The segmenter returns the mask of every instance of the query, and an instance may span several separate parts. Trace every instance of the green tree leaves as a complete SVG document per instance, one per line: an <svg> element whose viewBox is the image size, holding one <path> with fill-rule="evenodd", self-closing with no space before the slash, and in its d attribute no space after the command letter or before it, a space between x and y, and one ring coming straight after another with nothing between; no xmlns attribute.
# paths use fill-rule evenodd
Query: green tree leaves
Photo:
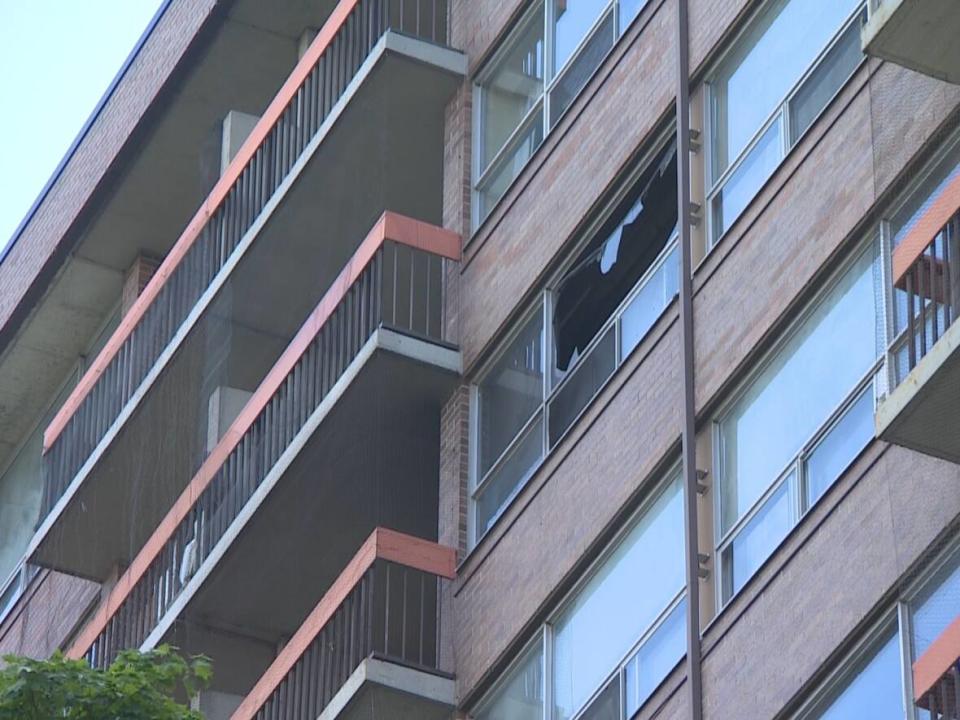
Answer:
<svg viewBox="0 0 960 720"><path fill-rule="evenodd" d="M0 671L0 720L202 720L202 716L176 699L191 697L210 683L212 670L209 660L202 656L185 659L170 646L162 646L146 654L133 650L122 652L107 670L92 669L84 660L68 660L58 653L48 660L39 661L13 656L3 657L7 667Z"/></svg>

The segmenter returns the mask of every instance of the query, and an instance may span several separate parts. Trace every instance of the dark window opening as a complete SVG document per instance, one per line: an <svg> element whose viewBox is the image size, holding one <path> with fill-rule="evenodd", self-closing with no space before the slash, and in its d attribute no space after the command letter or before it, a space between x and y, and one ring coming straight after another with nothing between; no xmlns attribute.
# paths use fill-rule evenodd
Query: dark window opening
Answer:
<svg viewBox="0 0 960 720"><path fill-rule="evenodd" d="M646 170L613 215L591 241L554 290L553 332L554 336L554 377L558 380L572 367L606 322L659 256L675 232L677 224L677 177L675 144L671 144L662 154L659 160Z"/></svg>

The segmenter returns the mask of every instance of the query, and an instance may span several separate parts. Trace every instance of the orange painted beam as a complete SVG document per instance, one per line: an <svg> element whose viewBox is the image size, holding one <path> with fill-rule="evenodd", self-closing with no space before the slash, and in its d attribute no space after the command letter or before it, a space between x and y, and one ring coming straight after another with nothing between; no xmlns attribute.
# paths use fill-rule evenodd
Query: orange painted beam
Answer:
<svg viewBox="0 0 960 720"><path fill-rule="evenodd" d="M197 239L210 217L214 214L273 127L360 0L340 0L312 43L274 98L241 147L138 298L123 318L115 331L44 432L43 451L48 451L144 315L176 268Z"/></svg>
<svg viewBox="0 0 960 720"><path fill-rule="evenodd" d="M941 634L926 651L913 665L913 682L915 699L918 703L938 682L960 658L960 616L958 616Z"/></svg>
<svg viewBox="0 0 960 720"><path fill-rule="evenodd" d="M955 213L960 209L960 173L952 179L918 220L898 246L893 250L892 265L893 285L897 286L913 264L922 254Z"/></svg>
<svg viewBox="0 0 960 720"><path fill-rule="evenodd" d="M453 549L419 538L383 528L376 528L290 640L231 717L231 720L251 720L296 664L366 572L377 559L387 560L415 569L450 579L455 578L455 553Z"/></svg>
<svg viewBox="0 0 960 720"><path fill-rule="evenodd" d="M387 211L379 219L251 397L143 547L67 652L70 658L81 658L106 626L113 614L117 611L193 506L290 372L382 244L391 241L403 244L453 260L459 260L461 243L457 233Z"/></svg>

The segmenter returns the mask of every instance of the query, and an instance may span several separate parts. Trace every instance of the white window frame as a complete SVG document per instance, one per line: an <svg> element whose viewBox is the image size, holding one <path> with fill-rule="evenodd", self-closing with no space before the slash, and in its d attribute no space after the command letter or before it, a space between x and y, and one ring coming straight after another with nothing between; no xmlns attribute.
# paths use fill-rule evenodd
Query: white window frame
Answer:
<svg viewBox="0 0 960 720"><path fill-rule="evenodd" d="M735 590L728 597L724 597L728 580L725 569L724 554L743 530L766 506L767 502L795 472L793 488L788 488L791 524L778 546L784 542L793 530L818 501L807 506L806 462L837 424L843 420L847 412L872 385L874 413L885 374L885 354L880 351L871 366L803 444L798 452L772 480L766 489L725 533L722 529L722 507L723 483L727 482L722 427L739 400L745 395L803 327L806 321L819 309L826 297L844 276L865 254L874 253L873 264L878 261L878 232L873 232L860 242L830 275L815 298L808 303L770 349L720 408L711 424L713 455L712 462L717 474L717 490L713 504L714 552L717 581L714 585L716 607L723 609L740 593ZM875 310L878 318L887 311L885 299Z"/></svg>
<svg viewBox="0 0 960 720"><path fill-rule="evenodd" d="M543 720L555 720L553 677L554 649L554 627L559 619L617 550L628 535L679 477L680 473L679 463L674 463L670 470L652 486L641 504L623 524L596 559L592 561L572 588L564 594L541 627L537 629L534 635L500 675L495 683L476 704L475 708L480 709L501 690L526 653L537 643L543 643L543 664L542 668L544 700ZM686 598L686 588L684 584L625 654L620 659L573 715L571 720L578 720L614 677L621 675L620 710L623 718L626 705L625 690L625 676L626 666L638 649L646 643L660 628L671 613ZM686 491L680 482L678 491L682 494Z"/></svg>
<svg viewBox="0 0 960 720"><path fill-rule="evenodd" d="M610 48L588 77L594 76L625 32L642 13L649 0L644 0L636 16L625 27L621 27L620 0L604 0L605 4L595 20L580 39L563 65L554 68L554 0L538 0L526 9L473 81L473 99L474 117L472 137L473 143L471 178L471 230L475 232L503 197L495 201L484 217L480 216L480 202L485 187L503 166L535 123L536 114L541 113L541 140L531 151L531 158L537 149L566 114L573 102L551 123L551 94L566 73L606 21L612 23L612 36ZM543 63L544 69L543 88L538 98L485 167L481 167L483 127L485 116L484 88L506 54L517 32L538 15L542 15L543 29ZM504 196L520 174L519 169L505 189ZM573 97L579 97L582 88Z"/></svg>
<svg viewBox="0 0 960 720"><path fill-rule="evenodd" d="M790 109L792 101L853 23L858 22L865 11L865 2L861 2L853 13L846 19L798 80L789 90L736 157L729 159L726 168L714 182L714 129L713 110L716 98L716 77L725 62L749 37L755 30L755 25L767 10L769 3L765 3L750 19L716 62L705 85L703 115L707 141L707 151L705 155L705 185L707 189L705 201L707 252L717 245L727 233L736 220L729 221L720 233L715 226L714 206L730 178L738 171L767 131L779 120L781 125L779 142L780 157L771 173L770 178L784 162L792 148L800 143L866 60L865 55L846 79L813 118L806 129L795 140L791 142Z"/></svg>

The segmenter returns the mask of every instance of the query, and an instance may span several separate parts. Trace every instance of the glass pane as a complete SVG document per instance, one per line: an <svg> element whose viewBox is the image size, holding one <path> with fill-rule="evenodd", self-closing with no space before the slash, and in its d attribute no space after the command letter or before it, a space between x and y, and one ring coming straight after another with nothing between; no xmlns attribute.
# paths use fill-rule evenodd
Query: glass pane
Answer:
<svg viewBox="0 0 960 720"><path fill-rule="evenodd" d="M960 614L960 557L953 560L930 584L930 588L911 604L913 633L913 660L918 659L940 635Z"/></svg>
<svg viewBox="0 0 960 720"><path fill-rule="evenodd" d="M752 149L744 161L727 179L722 189L713 200L714 223L713 234L715 241L736 220L777 167L782 159L782 146L781 142L782 118L777 118Z"/></svg>
<svg viewBox="0 0 960 720"><path fill-rule="evenodd" d="M478 390L479 408L479 474L482 478L542 403L543 395L543 323L542 312L538 309L479 384Z"/></svg>
<svg viewBox="0 0 960 720"><path fill-rule="evenodd" d="M480 189L478 210L480 223L486 217L489 212L496 204L539 146L544 137L542 112L542 108L533 114L525 129L516 140L516 146L499 162L498 167L490 176L484 179L484 184Z"/></svg>
<svg viewBox="0 0 960 720"><path fill-rule="evenodd" d="M679 481L675 480L643 516L564 612L555 625L554 666L556 720L571 718L608 675L612 672L629 649L643 634L684 585L682 491Z"/></svg>
<svg viewBox="0 0 960 720"><path fill-rule="evenodd" d="M597 0L553 0L555 26L554 43L554 65L555 73L559 73L571 56L574 51L600 16L601 12L608 6L609 2Z"/></svg>
<svg viewBox="0 0 960 720"><path fill-rule="evenodd" d="M579 716L577 720L621 720L621 707L620 676L618 672L608 683L602 692L593 700L585 711Z"/></svg>
<svg viewBox="0 0 960 720"><path fill-rule="evenodd" d="M876 320L873 261L873 250L863 254L829 292L733 408L721 424L722 459L721 516L722 531L726 532L760 497L821 425L862 378L877 357Z"/></svg>
<svg viewBox="0 0 960 720"><path fill-rule="evenodd" d="M848 720L852 718L868 718L872 720L902 720L904 716L898 635L894 633L849 683L839 696L823 711L815 716L820 720Z"/></svg>
<svg viewBox="0 0 960 720"><path fill-rule="evenodd" d="M527 479L531 471L543 455L543 424L541 418L534 422L523 438L519 440L500 466L485 479L483 488L476 497L476 538L481 537L496 520L502 508L506 506Z"/></svg>
<svg viewBox="0 0 960 720"><path fill-rule="evenodd" d="M790 500L791 486L795 480L795 476L792 472L776 492L769 498L760 510L738 534L726 551L724 557L725 599L729 599L739 591L772 553L788 533L793 524Z"/></svg>
<svg viewBox="0 0 960 720"><path fill-rule="evenodd" d="M678 292L679 270L679 248L675 245L656 272L650 276L640 291L624 310L621 316L621 358L625 358L640 342Z"/></svg>
<svg viewBox="0 0 960 720"><path fill-rule="evenodd" d="M480 172L484 170L543 94L543 13L541 5L537 10L532 11L514 33L504 54L496 61L496 65L481 86L481 153Z"/></svg>
<svg viewBox="0 0 960 720"><path fill-rule="evenodd" d="M556 394L549 404L549 441L551 448L578 416L612 374L616 366L616 343L615 330L612 325L604 336L585 358L582 358L566 383Z"/></svg>
<svg viewBox="0 0 960 720"><path fill-rule="evenodd" d="M43 425L32 434L0 480L0 586L4 583L20 562L34 533L39 517L43 492L43 484L41 470Z"/></svg>
<svg viewBox="0 0 960 720"><path fill-rule="evenodd" d="M647 0L620 0L619 6L620 10L620 21L619 25L621 29L622 34L631 22L638 16L643 7L647 4Z"/></svg>
<svg viewBox="0 0 960 720"><path fill-rule="evenodd" d="M684 599L671 612L656 631L638 650L626 665L626 717L631 718L646 701L656 688L683 657L686 652L685 618L686 614L686 600Z"/></svg>
<svg viewBox="0 0 960 720"><path fill-rule="evenodd" d="M550 95L550 126L554 126L564 112L588 81L607 54L614 42L614 16L611 11L606 17L564 72L552 89Z"/></svg>
<svg viewBox="0 0 960 720"><path fill-rule="evenodd" d="M851 462L874 437L874 413L873 388L872 384L867 386L860 396L815 448L808 459L806 467L807 483L807 507L812 506L847 468Z"/></svg>
<svg viewBox="0 0 960 720"><path fill-rule="evenodd" d="M473 714L474 720L543 720L543 643L538 641L527 651L526 655L512 671L492 697L483 704L480 710Z"/></svg>
<svg viewBox="0 0 960 720"><path fill-rule="evenodd" d="M613 315L660 256L676 230L676 168L675 149L671 145L644 172L604 225L595 234L553 290L553 341L551 378L554 386L577 363L579 356ZM656 311L657 316L662 308L661 304Z"/></svg>
<svg viewBox="0 0 960 720"><path fill-rule="evenodd" d="M790 104L791 122L791 144L796 142L851 75L863 57L860 47L860 21L851 24L813 73L808 77L792 99Z"/></svg>
<svg viewBox="0 0 960 720"><path fill-rule="evenodd" d="M930 207L942 194L946 187L954 181L960 174L960 146L955 146L948 153L936 166L904 205L891 220L891 228L893 235L893 248L898 245Z"/></svg>
<svg viewBox="0 0 960 720"><path fill-rule="evenodd" d="M772 5L755 24L733 54L726 60L711 87L713 103L713 151L714 181L735 160L838 31L862 0L779 0Z"/></svg>

